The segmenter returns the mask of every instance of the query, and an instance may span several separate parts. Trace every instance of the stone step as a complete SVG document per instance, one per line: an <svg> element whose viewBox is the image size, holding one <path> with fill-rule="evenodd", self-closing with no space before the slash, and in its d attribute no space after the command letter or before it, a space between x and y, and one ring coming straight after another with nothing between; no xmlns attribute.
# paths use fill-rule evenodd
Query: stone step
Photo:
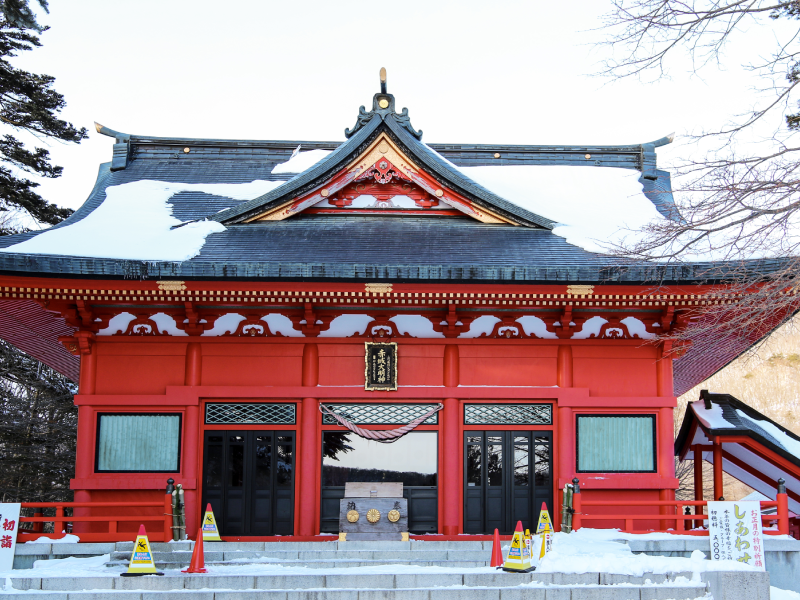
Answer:
<svg viewBox="0 0 800 600"><path fill-rule="evenodd" d="M436 551L371 550L355 551L341 550L309 551L214 551L204 548L204 554L206 562L238 561L250 560L257 563L259 559L271 559L275 561L302 560L308 561L331 560L356 560L363 561L380 560L392 562L396 560L411 561L447 561L451 560L468 561L486 561L491 559L489 551L440 550ZM152 554L156 563L188 563L191 559L192 551L161 552L153 549ZM129 560L132 551L127 552L113 552L109 560L116 561Z"/></svg>
<svg viewBox="0 0 800 600"><path fill-rule="evenodd" d="M472 569L490 566L490 561L443 561L385 560L334 560L306 561L293 561L289 560L270 562L245 560L234 564L238 566L251 565L272 565L290 568L302 567L312 569L334 569L396 565L424 567L438 567ZM156 567L160 569L182 569L189 566L190 562L156 562ZM129 560L123 561L106 562L106 567L128 567ZM211 562L206 560L204 564L218 566L232 564L229 562Z"/></svg>
<svg viewBox="0 0 800 600"><path fill-rule="evenodd" d="M256 574L252 575L200 574L187 574L169 570L164 577L151 576L128 578L117 574L93 577L11 577L13 589L69 592L85 590L135 590L228 589L408 589L450 587L514 587L522 585L601 586L668 584L678 581L687 586L691 581L691 573L679 573L667 575L650 573L644 576L613 575L605 573L510 573L497 570L459 573L395 573L313 574Z"/></svg>
<svg viewBox="0 0 800 600"><path fill-rule="evenodd" d="M705 584L693 583L685 585L653 586L583 586L579 588L558 586L536 587L523 586L511 587L452 587L395 589L389 588L361 589L344 588L334 589L277 589L217 590L210 588L199 590L128 591L121 589L102 591L39 592L35 600L167 600L173 598L184 600L692 600L704 598L709 590ZM31 600L30 592L17 593L3 593L3 600ZM135 578L140 581L145 578Z"/></svg>
<svg viewBox="0 0 800 600"><path fill-rule="evenodd" d="M492 547L492 541L411 541L407 542L395 541L359 541L339 542L335 540L330 541L314 542L204 542L204 548L205 552L262 551L286 551L290 552L299 551L373 551L382 550L405 551L431 551L452 550L475 551L489 551ZM185 542L151 543L151 549L156 552L191 551L194 542L190 541ZM116 542L114 551L129 552L133 551L133 541L128 542ZM506 541L501 544L505 549L509 546L510 542Z"/></svg>

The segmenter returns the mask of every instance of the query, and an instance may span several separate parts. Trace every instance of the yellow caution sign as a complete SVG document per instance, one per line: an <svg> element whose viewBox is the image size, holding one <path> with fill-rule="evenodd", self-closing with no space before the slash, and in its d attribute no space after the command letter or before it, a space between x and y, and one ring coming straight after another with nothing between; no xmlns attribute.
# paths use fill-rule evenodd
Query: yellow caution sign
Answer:
<svg viewBox="0 0 800 600"><path fill-rule="evenodd" d="M220 537L219 533L211 505L208 502L202 525L202 531L203 541L222 541Z"/></svg>
<svg viewBox="0 0 800 600"><path fill-rule="evenodd" d="M540 562L544 555L552 549L553 533L550 532L542 534L541 547L539 557Z"/></svg>
<svg viewBox="0 0 800 600"><path fill-rule="evenodd" d="M158 575L164 574L157 572L144 525L140 525L139 531L135 541L133 551L131 557L128 572L120 574L123 576L133 576L153 574Z"/></svg>
<svg viewBox="0 0 800 600"><path fill-rule="evenodd" d="M513 572L529 572L536 568L532 565L531 548L526 542L521 522L520 520L516 527L509 552L503 565L503 570Z"/></svg>
<svg viewBox="0 0 800 600"><path fill-rule="evenodd" d="M551 519L545 503L543 501L541 509L536 532L537 534L550 533L554 532Z"/></svg>
<svg viewBox="0 0 800 600"><path fill-rule="evenodd" d="M526 528L525 531L524 538L525 542L529 549L529 551L532 557L533 557L533 542L531 534L529 529Z"/></svg>

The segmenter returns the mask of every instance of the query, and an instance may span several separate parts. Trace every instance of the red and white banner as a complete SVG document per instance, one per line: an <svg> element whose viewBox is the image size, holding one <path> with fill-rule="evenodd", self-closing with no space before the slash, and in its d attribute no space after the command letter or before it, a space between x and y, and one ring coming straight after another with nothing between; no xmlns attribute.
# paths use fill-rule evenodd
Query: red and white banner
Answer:
<svg viewBox="0 0 800 600"><path fill-rule="evenodd" d="M19 522L19 518L21 505L18 503L0 503L0 572L12 570Z"/></svg>

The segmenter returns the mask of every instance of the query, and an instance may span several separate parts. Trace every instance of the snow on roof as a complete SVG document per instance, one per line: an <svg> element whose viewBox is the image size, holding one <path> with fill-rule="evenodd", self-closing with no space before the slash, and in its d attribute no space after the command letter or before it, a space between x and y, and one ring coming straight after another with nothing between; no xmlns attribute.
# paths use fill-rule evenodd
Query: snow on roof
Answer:
<svg viewBox="0 0 800 600"><path fill-rule="evenodd" d="M612 245L627 240L649 223L664 219L653 204L643 193L638 170L590 166L548 165L513 165L503 166L460 167L461 171L484 187L529 211L560 223L552 231L570 243L592 252L602 252Z"/></svg>
<svg viewBox="0 0 800 600"><path fill-rule="evenodd" d="M292 156L289 161L278 164L272 170L272 174L283 174L287 173L292 174L301 173L307 170L331 154L331 151L317 149L304 152L300 152Z"/></svg>
<svg viewBox="0 0 800 600"><path fill-rule="evenodd" d="M523 165L459 167L429 147L440 159L495 194L533 213L558 222L553 232L575 245L592 252L601 252L617 242L627 241L651 221L664 219L652 202L643 194L639 171L621 168L561 165ZM313 150L301 152L288 161L275 166L272 173L301 173L329 155L331 151Z"/></svg>
<svg viewBox="0 0 800 600"><path fill-rule="evenodd" d="M188 190L226 197L239 201L253 199L282 184L284 182L258 180L243 184L202 184L172 183L148 180L142 180L106 188L106 200L80 221L48 230L27 240L0 250L4 252L93 257L136 260L177 261L187 260L199 254L208 235L226 230L222 224L212 221L190 222L176 229L172 228L183 223L172 215L172 206L168 201L176 194Z"/></svg>
<svg viewBox="0 0 800 600"><path fill-rule="evenodd" d="M751 423L760 428L770 436L785 450L790 454L800 459L800 441L794 439L789 436L782 430L772 423L765 420L757 420L750 417L740 410L736 409L737 415L746 422Z"/></svg>
<svg viewBox="0 0 800 600"><path fill-rule="evenodd" d="M691 403L692 409L699 421L707 428L712 429L737 428L732 424L723 418L723 414L722 407L718 404L712 403L710 410L705 408L705 404L703 400L699 400Z"/></svg>

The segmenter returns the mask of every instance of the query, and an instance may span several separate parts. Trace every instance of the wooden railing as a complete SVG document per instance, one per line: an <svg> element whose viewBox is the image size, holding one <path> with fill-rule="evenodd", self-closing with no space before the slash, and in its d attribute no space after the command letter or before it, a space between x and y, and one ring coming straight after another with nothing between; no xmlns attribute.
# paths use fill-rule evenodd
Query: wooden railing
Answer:
<svg viewBox="0 0 800 600"><path fill-rule="evenodd" d="M686 527L687 520L700 523L708 517L702 514L684 514L685 507L701 507L707 505L707 501L690 501L686 500L664 501L621 500L607 501L582 500L578 479L573 479L573 503L572 530L580 529L584 520L624 522L623 532L632 533L664 532L675 534L708 536L708 529L693 529L691 523ZM777 515L762 515L762 523L767 524L777 523L777 529L763 530L764 534L773 535L789 535L789 525L788 496L785 491L783 480L779 480L778 492L775 501L760 501L761 508L777 507ZM648 514L589 514L586 507L658 507L660 512ZM635 529L634 525L635 521L659 521L659 529Z"/></svg>
<svg viewBox="0 0 800 600"><path fill-rule="evenodd" d="M18 528L17 542L24 542L44 537L50 537L55 541L65 535L61 532L67 529L67 523L107 523L107 531L78 532L80 542L103 542L134 541L139 524L145 524L150 542L165 542L172 539L172 514L171 495L165 494L164 501L142 502L30 502L21 504L22 508L34 509L34 517L19 517L20 524L33 523L33 529ZM119 509L118 514L85 516L74 514L76 509L99 509ZM136 527L131 531L119 531L119 523L133 523ZM153 509L151 514L136 515L129 509ZM53 533L43 533L43 524L48 522L53 523ZM55 509L55 516L41 516L41 509ZM65 516L65 509L73 509L73 516Z"/></svg>

